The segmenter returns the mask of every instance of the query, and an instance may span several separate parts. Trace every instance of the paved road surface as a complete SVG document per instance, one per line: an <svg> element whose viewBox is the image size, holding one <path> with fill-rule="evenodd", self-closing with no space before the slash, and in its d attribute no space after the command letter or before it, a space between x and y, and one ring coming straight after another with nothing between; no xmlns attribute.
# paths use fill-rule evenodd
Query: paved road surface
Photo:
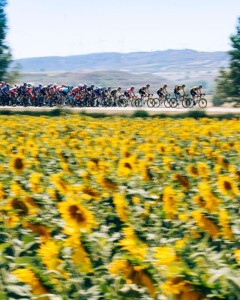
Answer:
<svg viewBox="0 0 240 300"><path fill-rule="evenodd" d="M94 113L117 114L131 114L139 110L148 112L149 115L162 114L167 114L171 115L174 114L180 114L185 113L191 111L200 111L204 112L209 115L213 115L232 114L240 115L240 108L216 107L211 107L204 109L197 109L193 108L189 109L183 108L164 108L166 107L160 108L141 108L127 107L123 108L115 107L90 107L82 108L60 107L55 107L51 108L47 107L39 107L41 108L35 107L7 107L5 106L0 108L1 111L7 110L14 111L47 111L52 110L58 108L63 110L70 110L73 112L79 112L83 111L89 113Z"/></svg>

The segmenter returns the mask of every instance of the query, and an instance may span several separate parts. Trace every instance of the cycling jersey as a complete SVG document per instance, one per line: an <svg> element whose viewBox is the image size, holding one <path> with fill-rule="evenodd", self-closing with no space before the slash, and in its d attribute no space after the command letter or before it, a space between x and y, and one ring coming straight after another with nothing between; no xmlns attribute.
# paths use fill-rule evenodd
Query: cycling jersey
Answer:
<svg viewBox="0 0 240 300"><path fill-rule="evenodd" d="M7 95L9 91L9 87L7 85L3 86L0 90L1 90L1 94L6 95Z"/></svg>
<svg viewBox="0 0 240 300"><path fill-rule="evenodd" d="M157 92L157 94L160 96L158 97L163 97L164 95L163 91L159 89Z"/></svg>
<svg viewBox="0 0 240 300"><path fill-rule="evenodd" d="M15 94L16 92L17 94L18 88L16 87L12 88L9 90L9 91L11 95Z"/></svg>
<svg viewBox="0 0 240 300"><path fill-rule="evenodd" d="M174 94L176 95L180 95L180 90L183 88L180 86L178 86L174 88Z"/></svg>
<svg viewBox="0 0 240 300"><path fill-rule="evenodd" d="M111 95L114 96L115 96L117 92L118 91L114 89L114 90L111 91Z"/></svg>
<svg viewBox="0 0 240 300"><path fill-rule="evenodd" d="M63 87L59 89L59 92L65 94L67 94L69 92L69 88L67 87Z"/></svg>
<svg viewBox="0 0 240 300"><path fill-rule="evenodd" d="M197 89L196 88L192 88L190 91L190 93L194 98L197 94Z"/></svg>
<svg viewBox="0 0 240 300"><path fill-rule="evenodd" d="M18 90L19 94L21 95L25 95L26 93L26 86L20 86Z"/></svg>
<svg viewBox="0 0 240 300"><path fill-rule="evenodd" d="M143 87L139 89L139 93L142 94L146 94L146 90L145 87Z"/></svg>
<svg viewBox="0 0 240 300"><path fill-rule="evenodd" d="M125 96L129 97L133 96L134 98L135 94L134 91L131 89L127 89L124 93Z"/></svg>
<svg viewBox="0 0 240 300"><path fill-rule="evenodd" d="M81 91L79 87L75 87L71 90L71 94L74 95L75 95Z"/></svg>

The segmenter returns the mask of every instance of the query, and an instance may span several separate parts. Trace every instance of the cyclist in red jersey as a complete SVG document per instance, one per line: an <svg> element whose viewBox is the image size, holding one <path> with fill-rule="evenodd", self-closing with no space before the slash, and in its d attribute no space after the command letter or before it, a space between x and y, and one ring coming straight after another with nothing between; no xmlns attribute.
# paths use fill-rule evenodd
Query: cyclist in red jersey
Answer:
<svg viewBox="0 0 240 300"><path fill-rule="evenodd" d="M125 90L124 95L129 98L131 98L129 97L135 98L135 96L134 87L130 87L132 88Z"/></svg>

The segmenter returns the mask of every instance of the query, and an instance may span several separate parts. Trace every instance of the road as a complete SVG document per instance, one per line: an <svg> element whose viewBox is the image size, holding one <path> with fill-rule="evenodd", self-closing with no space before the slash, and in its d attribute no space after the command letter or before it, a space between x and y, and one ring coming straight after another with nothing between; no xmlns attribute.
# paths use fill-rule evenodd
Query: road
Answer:
<svg viewBox="0 0 240 300"><path fill-rule="evenodd" d="M78 113L80 112L93 113L116 114L125 114L130 115L137 111L146 111L150 115L155 115L162 114L171 115L182 114L187 112L194 111L204 112L208 115L218 115L229 114L240 115L240 108L220 107L211 107L203 109L195 108L188 109L184 108L167 108L163 107L157 108L149 108L147 107L143 108L126 107L122 108L116 107L88 107L84 108L56 107L52 108L46 107L39 107L41 108L35 107L9 107L3 106L5 107L0 107L0 111L13 111L11 112L18 111L48 111L59 108L65 111L70 111Z"/></svg>

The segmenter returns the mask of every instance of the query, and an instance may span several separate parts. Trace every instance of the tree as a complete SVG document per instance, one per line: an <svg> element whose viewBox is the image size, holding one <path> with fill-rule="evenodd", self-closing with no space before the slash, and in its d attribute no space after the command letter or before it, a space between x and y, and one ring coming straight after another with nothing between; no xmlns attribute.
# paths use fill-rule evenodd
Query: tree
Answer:
<svg viewBox="0 0 240 300"><path fill-rule="evenodd" d="M5 0L0 0L0 80L3 79L5 79L7 76L7 70L12 60L12 58L9 47L6 44L6 39L5 41L7 29L7 20L4 8L7 4L7 1Z"/></svg>
<svg viewBox="0 0 240 300"><path fill-rule="evenodd" d="M232 45L233 50L229 51L230 59L230 63L229 70L220 70L220 74L216 80L216 91L213 100L214 105L220 105L226 102L238 102L240 105L240 16L238 19L237 30L236 34L231 36L230 38Z"/></svg>

